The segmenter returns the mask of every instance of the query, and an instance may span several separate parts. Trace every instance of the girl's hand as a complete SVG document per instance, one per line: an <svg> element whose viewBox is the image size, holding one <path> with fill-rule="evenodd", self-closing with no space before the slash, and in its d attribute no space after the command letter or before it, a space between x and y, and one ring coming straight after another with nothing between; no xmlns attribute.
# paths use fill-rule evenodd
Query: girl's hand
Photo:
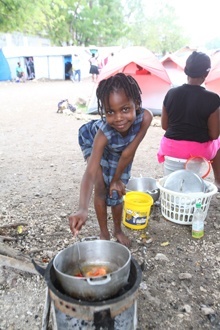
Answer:
<svg viewBox="0 0 220 330"><path fill-rule="evenodd" d="M77 236L78 233L81 228L85 223L87 219L88 214L87 212L83 210L80 210L75 213L76 214L71 214L69 217L69 223L70 229L74 237Z"/></svg>
<svg viewBox="0 0 220 330"><path fill-rule="evenodd" d="M120 199L123 195L125 195L126 194L125 185L121 180L116 180L118 181L112 181L110 185L109 192L110 197L112 197L112 195L113 191L117 191L117 192L119 196Z"/></svg>

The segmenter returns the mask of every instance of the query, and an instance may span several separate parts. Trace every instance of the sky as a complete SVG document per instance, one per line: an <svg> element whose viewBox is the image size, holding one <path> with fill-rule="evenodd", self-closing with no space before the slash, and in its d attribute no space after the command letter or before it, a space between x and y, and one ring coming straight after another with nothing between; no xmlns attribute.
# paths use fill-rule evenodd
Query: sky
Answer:
<svg viewBox="0 0 220 330"><path fill-rule="evenodd" d="M202 46L206 42L217 37L220 37L220 0L210 0L206 1L198 0L175 0L171 2L176 9L177 14L180 18L181 25L183 26L184 30L191 38L192 42L198 45Z"/></svg>
<svg viewBox="0 0 220 330"><path fill-rule="evenodd" d="M188 46L198 46L202 47L208 41L220 36L220 0L205 0L207 1L199 0L146 0L145 5L148 12L154 12L160 5L160 3L164 4L168 4L175 8L176 12L176 16L179 17L179 23L183 27L183 31L186 36L189 36L192 44Z"/></svg>

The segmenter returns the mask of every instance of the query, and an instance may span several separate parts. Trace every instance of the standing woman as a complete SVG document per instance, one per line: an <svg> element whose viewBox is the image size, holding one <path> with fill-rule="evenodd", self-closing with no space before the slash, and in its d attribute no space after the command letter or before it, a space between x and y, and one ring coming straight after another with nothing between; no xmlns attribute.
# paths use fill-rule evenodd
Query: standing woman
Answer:
<svg viewBox="0 0 220 330"><path fill-rule="evenodd" d="M95 82L96 82L99 74L99 69L98 69L99 67L98 60L94 53L92 53L92 56L89 61L90 63L90 69L89 73L92 74L92 81Z"/></svg>

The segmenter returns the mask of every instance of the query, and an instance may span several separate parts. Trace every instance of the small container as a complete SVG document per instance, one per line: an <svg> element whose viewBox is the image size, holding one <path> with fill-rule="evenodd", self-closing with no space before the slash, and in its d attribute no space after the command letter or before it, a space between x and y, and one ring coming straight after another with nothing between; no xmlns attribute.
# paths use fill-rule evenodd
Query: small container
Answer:
<svg viewBox="0 0 220 330"><path fill-rule="evenodd" d="M137 230L141 230L145 228L147 226L151 208L154 202L153 198L148 194L141 192L136 191L132 191L125 194L124 200L123 221L123 223L126 227Z"/></svg>
<svg viewBox="0 0 220 330"><path fill-rule="evenodd" d="M201 207L201 202L197 202L196 204L196 208L193 216L192 223L192 237L198 239L202 238L204 235L204 220L205 216L203 211Z"/></svg>

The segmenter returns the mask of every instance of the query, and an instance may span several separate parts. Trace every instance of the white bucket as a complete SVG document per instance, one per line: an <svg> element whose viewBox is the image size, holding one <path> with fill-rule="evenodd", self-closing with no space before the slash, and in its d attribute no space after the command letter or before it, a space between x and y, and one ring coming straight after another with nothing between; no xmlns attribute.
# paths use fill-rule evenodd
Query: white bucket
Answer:
<svg viewBox="0 0 220 330"><path fill-rule="evenodd" d="M177 170L185 169L184 168L185 164L187 160L187 159L174 158L174 157L165 156L164 167L164 176L166 176Z"/></svg>

